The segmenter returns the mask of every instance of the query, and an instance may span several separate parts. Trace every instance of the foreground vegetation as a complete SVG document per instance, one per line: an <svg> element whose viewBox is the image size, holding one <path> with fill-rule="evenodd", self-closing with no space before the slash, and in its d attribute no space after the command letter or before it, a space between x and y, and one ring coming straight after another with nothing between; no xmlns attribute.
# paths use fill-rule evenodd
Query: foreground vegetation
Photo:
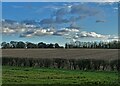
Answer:
<svg viewBox="0 0 120 86"><path fill-rule="evenodd" d="M107 60L91 59L65 59L61 58L63 59L59 58L17 58L7 57L3 57L2 60L3 64L2 62L2 65L7 66L15 66L22 67L20 66L25 67L37 67L42 68L40 67L51 68L67 69L72 70L92 70L96 71L97 70L102 71L100 70L104 71L102 70L107 71L119 71L120 69L120 63L119 65L120 60L116 59L117 60L110 60L112 61Z"/></svg>
<svg viewBox="0 0 120 86"><path fill-rule="evenodd" d="M49 85L53 86L53 84L57 84L56 86L62 85L60 86L65 86L65 84L68 85L73 85L71 86L75 85L88 86L119 86L120 84L118 82L118 72L98 71L87 71L73 70L57 69L51 68L53 69L47 68L48 69L44 68L40 68L26 67L19 67L7 66L3 66L3 86L6 85L11 84L11 86L13 86L13 84L21 84L20 86L22 86L22 84L37 84L35 85L41 84L40 86L45 85Z"/></svg>

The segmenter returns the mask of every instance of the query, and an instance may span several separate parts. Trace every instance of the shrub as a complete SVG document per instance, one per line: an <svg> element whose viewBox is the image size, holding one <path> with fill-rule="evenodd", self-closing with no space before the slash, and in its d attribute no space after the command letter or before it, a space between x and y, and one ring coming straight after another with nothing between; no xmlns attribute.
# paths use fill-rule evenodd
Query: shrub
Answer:
<svg viewBox="0 0 120 86"><path fill-rule="evenodd" d="M76 69L83 70L108 70L117 71L115 70L119 71L120 69L120 60L109 60L111 61L107 60L91 59L70 59L54 58L21 58L3 57L2 60L2 65L15 66L22 66L35 67L39 67L54 68L60 68L65 69L78 70Z"/></svg>

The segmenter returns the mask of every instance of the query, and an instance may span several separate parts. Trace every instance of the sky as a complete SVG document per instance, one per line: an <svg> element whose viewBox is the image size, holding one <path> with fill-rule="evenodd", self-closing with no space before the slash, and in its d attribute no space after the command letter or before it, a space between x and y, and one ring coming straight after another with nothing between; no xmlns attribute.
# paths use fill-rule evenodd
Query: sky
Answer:
<svg viewBox="0 0 120 86"><path fill-rule="evenodd" d="M118 3L114 2L64 2L3 2L2 5L2 41L10 42L11 41L22 41L26 42L27 41L35 43L41 42L50 43L60 43L58 44L63 45L67 42L84 41L107 41L114 40L118 39Z"/></svg>
<svg viewBox="0 0 120 86"><path fill-rule="evenodd" d="M120 0L74 0L76 1L72 0L0 0L3 2L118 2Z"/></svg>

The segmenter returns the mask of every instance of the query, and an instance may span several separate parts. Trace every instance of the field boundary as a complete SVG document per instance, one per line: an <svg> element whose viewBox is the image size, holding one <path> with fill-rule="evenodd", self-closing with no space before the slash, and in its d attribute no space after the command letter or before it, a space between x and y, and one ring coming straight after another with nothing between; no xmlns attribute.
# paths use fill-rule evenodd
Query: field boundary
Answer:
<svg viewBox="0 0 120 86"><path fill-rule="evenodd" d="M5 66L21 66L25 67L23 66L28 67L38 67L53 68L65 69L76 70L98 70L113 71L119 71L120 69L120 61L119 59L113 60L107 60L91 59L71 59L55 58L23 58L7 57L3 57L2 60L2 65Z"/></svg>

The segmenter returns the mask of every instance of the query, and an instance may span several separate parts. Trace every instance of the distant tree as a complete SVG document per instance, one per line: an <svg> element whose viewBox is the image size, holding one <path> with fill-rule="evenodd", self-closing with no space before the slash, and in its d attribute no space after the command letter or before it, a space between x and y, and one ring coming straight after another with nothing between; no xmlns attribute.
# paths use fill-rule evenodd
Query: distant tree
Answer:
<svg viewBox="0 0 120 86"><path fill-rule="evenodd" d="M118 49L120 49L120 41L118 41Z"/></svg>
<svg viewBox="0 0 120 86"><path fill-rule="evenodd" d="M55 48L60 48L59 44L57 43L55 43Z"/></svg>
<svg viewBox="0 0 120 86"><path fill-rule="evenodd" d="M17 42L15 41L11 41L10 44L11 44L11 48L16 48Z"/></svg>
<svg viewBox="0 0 120 86"><path fill-rule="evenodd" d="M65 44L65 48L67 49L68 48L68 44L66 42Z"/></svg>
<svg viewBox="0 0 120 86"><path fill-rule="evenodd" d="M1 44L1 48L4 48L2 49L6 48L6 44L8 44L6 42L2 42Z"/></svg>
<svg viewBox="0 0 120 86"><path fill-rule="evenodd" d="M19 42L17 42L16 48L26 48L25 43L21 41Z"/></svg>
<svg viewBox="0 0 120 86"><path fill-rule="evenodd" d="M1 45L2 49L10 48L10 44L5 42L2 42Z"/></svg>
<svg viewBox="0 0 120 86"><path fill-rule="evenodd" d="M47 48L54 48L54 44L50 43L51 44L47 44Z"/></svg>
<svg viewBox="0 0 120 86"><path fill-rule="evenodd" d="M37 48L37 45L33 43L29 42L27 42L26 45L27 48Z"/></svg>
<svg viewBox="0 0 120 86"><path fill-rule="evenodd" d="M118 41L104 42L100 41L102 42L80 42L79 41L75 42L65 43L65 48L98 48L113 49L120 49L120 41ZM64 48L64 47L59 45L58 43L52 44L53 43L48 44L41 42L37 44L36 44L29 42L23 43L25 42L19 41L20 42L14 41L9 42L11 43L3 42L1 44L1 48L5 49L10 48Z"/></svg>
<svg viewBox="0 0 120 86"><path fill-rule="evenodd" d="M41 42L39 43L38 44L38 48L46 48L47 47L46 43Z"/></svg>
<svg viewBox="0 0 120 86"><path fill-rule="evenodd" d="M102 42L81 42L67 43L65 44L65 48L99 48L112 49L120 49L120 41L114 41L108 42L104 42L100 41Z"/></svg>
<svg viewBox="0 0 120 86"><path fill-rule="evenodd" d="M65 48L62 46L60 46L60 48Z"/></svg>

